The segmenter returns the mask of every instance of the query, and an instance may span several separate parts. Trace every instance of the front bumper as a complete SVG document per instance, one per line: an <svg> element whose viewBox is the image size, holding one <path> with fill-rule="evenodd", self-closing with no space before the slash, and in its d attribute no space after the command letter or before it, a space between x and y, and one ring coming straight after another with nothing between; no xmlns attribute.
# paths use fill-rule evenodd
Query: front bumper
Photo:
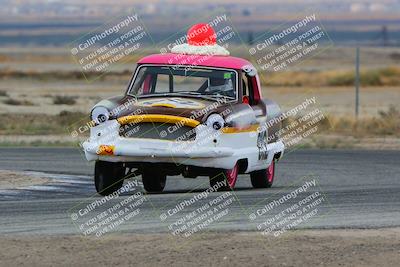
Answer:
<svg viewBox="0 0 400 267"><path fill-rule="evenodd" d="M197 149L175 149L173 148L182 145L181 143L171 141L153 140L126 138L120 138L108 146L113 147L112 153L108 156L112 156L141 157L158 158L178 157L189 158L212 158L233 156L235 149L227 147L199 147L197 143L195 142L186 142L185 147L198 147ZM102 154L97 146L92 146L90 142L84 142L83 146L88 160L93 160L91 155L100 155Z"/></svg>
<svg viewBox="0 0 400 267"><path fill-rule="evenodd" d="M135 162L172 163L204 167L229 169L233 168L237 161L241 159L247 159L248 163L247 172L258 169L264 168L270 164L275 154L279 152L283 152L283 142L278 143L268 144L268 158L259 161L259 149L257 146L257 135L252 132L225 133L211 129L204 125L200 125L195 128L197 138L193 141L176 141L157 139L135 138L126 138L120 137L118 131L120 125L115 119L104 123L98 126L91 128L91 138L83 144L85 155L88 161L101 160L115 162Z"/></svg>

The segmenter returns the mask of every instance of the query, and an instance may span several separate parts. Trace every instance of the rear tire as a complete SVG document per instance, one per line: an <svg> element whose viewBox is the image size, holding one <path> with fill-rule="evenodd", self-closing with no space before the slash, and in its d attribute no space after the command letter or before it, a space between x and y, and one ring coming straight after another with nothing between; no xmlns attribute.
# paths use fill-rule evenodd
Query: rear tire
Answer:
<svg viewBox="0 0 400 267"><path fill-rule="evenodd" d="M224 191L233 190L235 186L238 177L239 167L238 163L237 162L233 168L228 170L224 169L214 172L210 177L209 175L210 183L210 187L217 187L217 191Z"/></svg>
<svg viewBox="0 0 400 267"><path fill-rule="evenodd" d="M143 170L142 171L142 180L144 188L147 192L153 193L157 193L162 192L165 186L166 182L166 174L161 172L160 170L155 167L154 169L147 168Z"/></svg>
<svg viewBox="0 0 400 267"><path fill-rule="evenodd" d="M109 195L121 188L123 184L124 180L125 172L125 168L122 163L117 162L117 163L112 162L100 161L96 161L95 166L95 171L94 180L97 193L103 196Z"/></svg>
<svg viewBox="0 0 400 267"><path fill-rule="evenodd" d="M251 183L254 188L270 188L272 185L274 180L275 170L275 161L273 160L269 167L265 169L254 171L250 173Z"/></svg>

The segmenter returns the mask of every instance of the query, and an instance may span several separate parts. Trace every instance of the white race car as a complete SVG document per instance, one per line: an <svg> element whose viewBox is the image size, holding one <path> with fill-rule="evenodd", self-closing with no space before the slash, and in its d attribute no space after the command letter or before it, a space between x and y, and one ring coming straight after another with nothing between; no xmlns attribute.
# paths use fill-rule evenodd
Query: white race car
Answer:
<svg viewBox="0 0 400 267"><path fill-rule="evenodd" d="M141 59L138 63L125 95L103 100L94 106L91 112L92 126L90 132L90 138L82 144L87 160L95 162L95 184L98 194L109 195L119 189L129 171L135 168L141 174L145 190L149 192L161 192L164 188L167 175L181 175L185 177L210 176L210 185L219 190L233 190L239 173L249 173L254 188L267 188L273 184L275 169L275 161L283 157L284 145L277 134L281 127L281 123L277 118L282 114L279 106L273 101L262 98L259 78L256 70L250 62L240 58L228 56L224 48L214 43L205 46L189 44L179 45L170 53L150 55Z"/></svg>

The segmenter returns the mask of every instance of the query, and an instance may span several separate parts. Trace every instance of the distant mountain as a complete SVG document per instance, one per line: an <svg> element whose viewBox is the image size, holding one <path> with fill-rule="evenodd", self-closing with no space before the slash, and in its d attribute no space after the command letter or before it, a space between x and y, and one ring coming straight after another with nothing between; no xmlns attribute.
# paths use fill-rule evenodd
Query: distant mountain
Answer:
<svg viewBox="0 0 400 267"><path fill-rule="evenodd" d="M331 19L346 19L391 18L400 18L400 1L394 0L334 0L305 0L301 1L287 0L249 0L245 1L239 0L206 0L202 1L180 0L149 0L143 1L133 0L120 0L116 1L102 0L92 0L88 1L74 0L37 0L33 1L23 0L0 0L1 9L0 10L0 21L15 20L25 20L30 21L33 19L66 19L79 17L86 20L104 18L108 18L124 12L135 10L143 17L170 17L179 18L201 13L205 14L211 12L217 8L223 8L233 16L256 17L262 17L269 20L280 19L298 14L308 10L312 10L323 16L329 17Z"/></svg>
<svg viewBox="0 0 400 267"><path fill-rule="evenodd" d="M168 37L200 20L206 21L214 12L225 13L232 24L245 40L252 36L256 37L268 31L273 31L279 25L300 19L307 15L315 13L318 20L326 29L335 43L351 44L356 42L377 45L383 42L391 42L395 44L400 43L400 1L390 0L371 1L367 0L307 0L303 1L287 0L224 0L220 1L214 0L197 1L183 0L150 0L142 1L121 0L117 1L103 0L84 1L80 0L0 0L0 44L4 46L12 44L21 45L63 45L78 37L95 29L106 22L117 18L123 14L130 14L137 13L156 42Z"/></svg>

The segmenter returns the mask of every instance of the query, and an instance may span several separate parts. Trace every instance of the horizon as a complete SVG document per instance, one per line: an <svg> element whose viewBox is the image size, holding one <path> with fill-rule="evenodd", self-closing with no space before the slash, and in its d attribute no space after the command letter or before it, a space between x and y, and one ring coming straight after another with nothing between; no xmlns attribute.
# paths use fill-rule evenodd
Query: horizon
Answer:
<svg viewBox="0 0 400 267"><path fill-rule="evenodd" d="M353 1L343 0L332 2L326 0L297 2L292 0L284 0L277 3L273 1L250 0L245 3L238 1L189 1L175 0L171 1L157 0L151 0L144 2L123 0L113 4L103 0L95 0L88 3L75 0L63 1L55 0L22 1L0 0L3 7L0 11L0 46L61 46L95 29L110 20L127 13L137 13L140 19L149 31L156 42L162 41L176 32L189 27L193 22L193 18L204 18L209 14L218 10L227 14L233 25L244 40L250 40L268 32L272 32L283 23L295 20L309 13L316 13L318 19L331 36L334 42L341 45L396 46L400 45L400 1L386 0L376 3L367 0Z"/></svg>

